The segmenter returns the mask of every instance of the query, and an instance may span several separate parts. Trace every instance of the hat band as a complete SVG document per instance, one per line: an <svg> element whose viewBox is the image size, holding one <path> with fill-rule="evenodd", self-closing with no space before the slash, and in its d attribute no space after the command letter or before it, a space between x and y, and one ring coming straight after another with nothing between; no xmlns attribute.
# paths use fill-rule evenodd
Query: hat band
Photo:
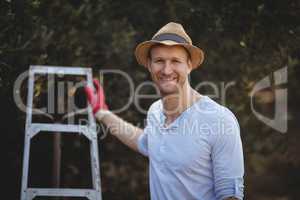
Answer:
<svg viewBox="0 0 300 200"><path fill-rule="evenodd" d="M186 39L178 35L170 33L166 33L158 35L155 37L151 39L155 41L160 41L169 40L179 43L188 43Z"/></svg>

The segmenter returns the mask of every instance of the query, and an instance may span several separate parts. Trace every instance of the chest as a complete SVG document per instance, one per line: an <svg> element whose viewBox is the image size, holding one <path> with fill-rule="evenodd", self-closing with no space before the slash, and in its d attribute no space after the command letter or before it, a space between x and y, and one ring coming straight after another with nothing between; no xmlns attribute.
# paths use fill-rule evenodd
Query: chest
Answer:
<svg viewBox="0 0 300 200"><path fill-rule="evenodd" d="M211 163L211 148L208 141L207 136L203 134L197 130L194 130L190 127L181 128L177 127L166 128L156 127L153 133L148 139L149 151L149 157L152 161L157 163L162 164L169 168L179 170L195 169L203 167L208 167Z"/></svg>

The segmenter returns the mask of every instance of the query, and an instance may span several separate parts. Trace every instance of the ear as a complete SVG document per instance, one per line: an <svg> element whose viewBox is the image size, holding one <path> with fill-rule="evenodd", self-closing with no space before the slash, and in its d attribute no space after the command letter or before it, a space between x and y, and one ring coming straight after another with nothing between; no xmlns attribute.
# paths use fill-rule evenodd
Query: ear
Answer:
<svg viewBox="0 0 300 200"><path fill-rule="evenodd" d="M146 66L145 67L149 70L147 71L151 72L151 59L149 57L147 60Z"/></svg>
<svg viewBox="0 0 300 200"><path fill-rule="evenodd" d="M190 73L191 72L193 68L192 69L192 64L191 59L188 59L187 63L188 65L188 73Z"/></svg>

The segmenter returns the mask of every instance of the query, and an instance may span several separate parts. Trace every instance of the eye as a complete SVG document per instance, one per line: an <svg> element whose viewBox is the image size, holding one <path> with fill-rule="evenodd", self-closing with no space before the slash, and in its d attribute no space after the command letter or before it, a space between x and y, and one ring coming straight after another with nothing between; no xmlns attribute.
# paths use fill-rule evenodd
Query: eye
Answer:
<svg viewBox="0 0 300 200"><path fill-rule="evenodd" d="M158 63L162 63L164 61L161 59L157 59L153 62Z"/></svg>
<svg viewBox="0 0 300 200"><path fill-rule="evenodd" d="M176 63L181 63L181 61L177 59L174 59L173 62Z"/></svg>

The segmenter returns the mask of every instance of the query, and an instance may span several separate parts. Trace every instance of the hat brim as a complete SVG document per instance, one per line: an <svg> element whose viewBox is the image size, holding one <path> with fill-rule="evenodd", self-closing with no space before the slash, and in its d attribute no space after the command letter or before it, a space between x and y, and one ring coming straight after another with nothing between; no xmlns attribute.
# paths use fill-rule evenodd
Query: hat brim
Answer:
<svg viewBox="0 0 300 200"><path fill-rule="evenodd" d="M170 46L175 46L173 45L179 46L183 46L189 53L191 57L192 68L194 69L199 67L203 62L204 58L204 54L202 50L199 48L193 45L181 43L178 43L170 40L160 41L149 40L141 43L136 47L135 52L135 56L139 64L144 66L146 67L147 65L149 53L149 51L153 45L158 44L160 44Z"/></svg>

